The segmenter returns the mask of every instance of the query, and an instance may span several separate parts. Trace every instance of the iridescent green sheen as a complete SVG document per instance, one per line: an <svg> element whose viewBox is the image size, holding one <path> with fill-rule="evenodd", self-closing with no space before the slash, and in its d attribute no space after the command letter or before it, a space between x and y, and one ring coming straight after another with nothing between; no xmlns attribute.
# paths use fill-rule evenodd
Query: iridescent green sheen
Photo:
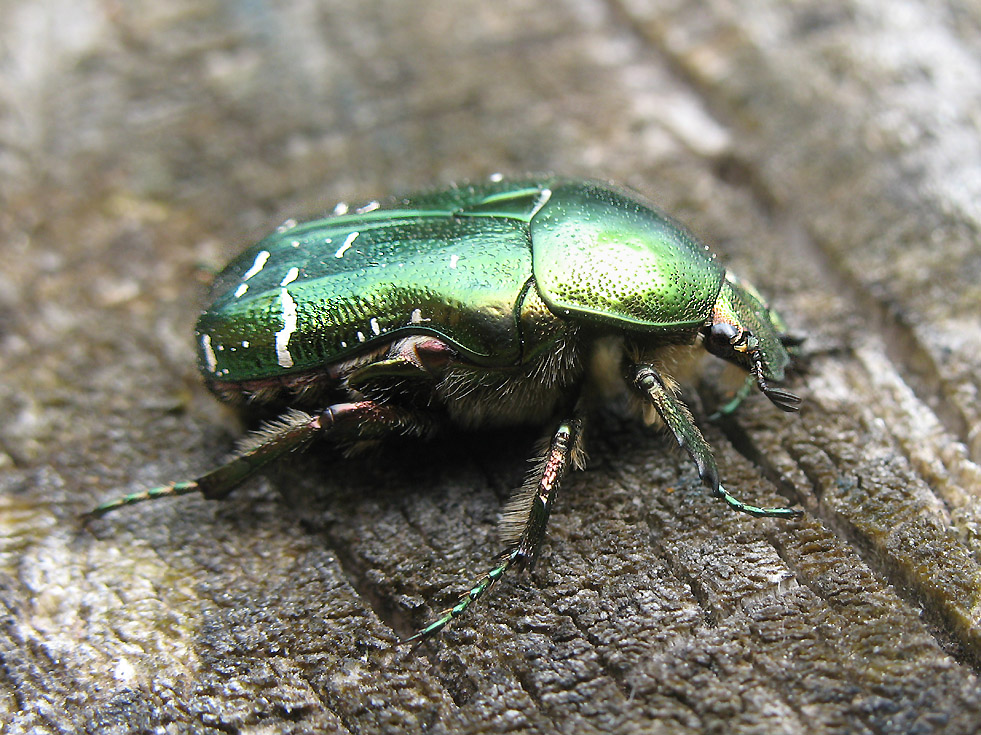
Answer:
<svg viewBox="0 0 981 735"><path fill-rule="evenodd" d="M488 368L520 365L547 346L552 332L521 323L521 300L527 289L535 287L554 317L615 326L622 330L650 333L693 332L705 322L725 278L724 267L687 230L664 215L611 186L573 180L547 179L485 183L371 205L360 210L280 229L231 262L215 282L215 302L202 314L197 326L200 368L210 378L234 383L314 370L402 335L426 333L440 337L475 363Z"/></svg>
<svg viewBox="0 0 981 735"><path fill-rule="evenodd" d="M521 339L516 314L521 295L531 277L531 249L527 223L541 189L537 186L526 190L491 184L390 202L369 211L321 219L278 230L238 257L220 275L213 290L217 297L198 322L199 365L208 377L235 382L315 369L404 334L427 333L440 336L480 366L510 366L521 361Z"/></svg>
<svg viewBox="0 0 981 735"><path fill-rule="evenodd" d="M777 331L782 323L777 315L767 307L762 298L752 285L739 279L732 274L728 274L726 282L719 294L717 309L727 311L733 324L737 324L753 333L765 366L765 374L768 379L779 381L784 379L785 371L790 362L790 356L779 337L781 333Z"/></svg>
<svg viewBox="0 0 981 735"><path fill-rule="evenodd" d="M696 329L704 323L713 306L726 274L712 252L685 228L659 212L612 187L586 182L562 182L552 186L550 197L531 221L534 277L545 302L556 314L617 326L620 330L662 333Z"/></svg>

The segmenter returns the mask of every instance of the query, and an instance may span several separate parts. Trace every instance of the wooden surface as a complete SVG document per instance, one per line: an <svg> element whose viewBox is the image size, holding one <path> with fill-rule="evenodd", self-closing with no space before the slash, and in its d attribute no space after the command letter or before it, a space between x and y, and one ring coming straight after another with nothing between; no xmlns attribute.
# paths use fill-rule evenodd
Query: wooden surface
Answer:
<svg viewBox="0 0 981 735"><path fill-rule="evenodd" d="M636 0L337 2L107 2L0 3L0 526L0 728L4 733L147 732L279 733L334 732L973 733L981 720L981 535L981 246L981 6L967 2L643 2ZM806 399L799 417L783 415L758 396L720 425L704 421L719 399L715 365L686 393L716 450L726 487L751 502L801 504L808 512L800 521L757 520L732 513L698 487L690 464L612 405L589 426L589 466L564 486L538 570L506 581L468 617L417 651L393 646L461 592L494 553L496 513L524 472L536 431L462 435L346 461L325 446L249 484L222 504L191 498L129 509L83 530L76 515L108 497L196 473L221 459L241 427L207 395L196 376L191 332L213 271L288 216L458 179L545 170L619 180L646 193L688 224L773 300L806 345L791 387Z"/></svg>

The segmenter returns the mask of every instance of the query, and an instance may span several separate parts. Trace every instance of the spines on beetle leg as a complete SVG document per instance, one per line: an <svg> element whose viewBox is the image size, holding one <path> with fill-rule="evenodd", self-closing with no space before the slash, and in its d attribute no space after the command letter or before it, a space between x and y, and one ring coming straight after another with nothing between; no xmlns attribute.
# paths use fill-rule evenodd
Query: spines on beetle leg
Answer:
<svg viewBox="0 0 981 735"><path fill-rule="evenodd" d="M533 504L539 492L543 477L550 471L555 471L553 456L557 450L564 452L568 458L565 462L573 469L582 470L586 463L586 454L582 446L582 432L581 427L576 430L575 435L565 439L560 436L560 442L568 441L569 445L556 447L554 441L550 448L547 441L543 441L535 457L529 460L532 465L522 485L511 497L502 510L499 525L499 538L506 545L519 544L527 530L530 515L535 512ZM564 474L568 469L564 467L560 470Z"/></svg>
<svg viewBox="0 0 981 735"><path fill-rule="evenodd" d="M498 527L499 540L507 547L518 544L525 529L535 496L542 476L545 471L549 456L546 445L546 440L542 440L536 455L528 460L531 465L524 482L520 488L512 494L501 512Z"/></svg>
<svg viewBox="0 0 981 735"><path fill-rule="evenodd" d="M134 493L102 504L85 514L83 518L97 518L125 506L163 497L184 495L199 491L206 497L212 499L224 497L239 484L266 464L288 453L303 448L321 429L321 417L311 415L296 409L290 409L279 418L266 424L240 441L235 453L229 461L194 480L176 482Z"/></svg>

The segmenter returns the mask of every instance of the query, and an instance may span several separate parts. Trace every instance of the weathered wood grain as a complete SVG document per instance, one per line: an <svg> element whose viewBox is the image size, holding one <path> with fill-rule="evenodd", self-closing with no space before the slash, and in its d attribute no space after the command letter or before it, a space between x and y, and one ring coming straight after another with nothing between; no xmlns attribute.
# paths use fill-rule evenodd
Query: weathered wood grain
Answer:
<svg viewBox="0 0 981 735"><path fill-rule="evenodd" d="M974 733L981 719L981 570L981 360L981 136L981 8L958 2L645 2L629 0L232 3L225 0L113 3L50 1L0 4L0 563L0 728L5 732L585 732ZM805 343L792 387L807 401L799 417L782 415L757 396L717 425L704 420L720 399L717 365L686 393L717 452L726 486L743 498L768 504L799 503L809 512L799 521L758 520L733 514L702 490L689 463L613 405L589 424L589 466L563 487L539 569L509 580L439 639L414 650L395 646L484 570L494 552L496 513L524 473L536 431L447 436L427 445L394 444L379 456L343 459L326 446L276 469L219 504L193 498L135 507L83 529L76 514L113 495L196 473L221 459L241 427L208 396L195 375L191 330L214 269L288 216L457 179L543 170L614 179L640 189L691 226L772 299Z"/></svg>

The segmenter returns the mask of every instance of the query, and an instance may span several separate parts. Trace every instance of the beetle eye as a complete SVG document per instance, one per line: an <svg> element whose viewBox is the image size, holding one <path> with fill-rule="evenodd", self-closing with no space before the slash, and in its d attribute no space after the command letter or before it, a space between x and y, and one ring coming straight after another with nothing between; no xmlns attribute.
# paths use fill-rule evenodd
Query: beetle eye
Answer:
<svg viewBox="0 0 981 735"><path fill-rule="evenodd" d="M708 325L704 332L705 337L704 346L710 353L748 369L752 366L748 358L758 345L757 341L750 332L736 325L726 321L718 321Z"/></svg>
<svg viewBox="0 0 981 735"><path fill-rule="evenodd" d="M740 332L734 325L726 322L717 322L712 324L709 330L709 339L717 344L723 344L734 345L739 338Z"/></svg>

